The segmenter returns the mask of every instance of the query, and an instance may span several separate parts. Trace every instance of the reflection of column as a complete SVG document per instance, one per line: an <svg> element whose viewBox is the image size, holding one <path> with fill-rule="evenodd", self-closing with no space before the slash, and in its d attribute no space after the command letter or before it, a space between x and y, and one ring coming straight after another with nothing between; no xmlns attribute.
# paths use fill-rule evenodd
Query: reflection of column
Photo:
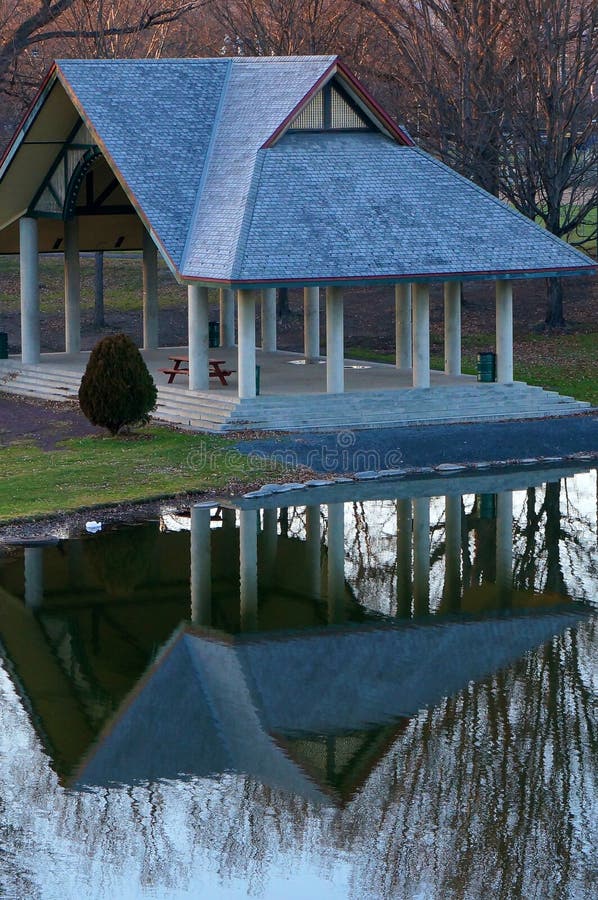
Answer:
<svg viewBox="0 0 598 900"><path fill-rule="evenodd" d="M278 533L278 510L274 508L272 509L264 509L262 514L263 520L260 553L260 581L263 585L267 585L271 584L273 579L276 560Z"/></svg>
<svg viewBox="0 0 598 900"><path fill-rule="evenodd" d="M430 509L428 496L413 499L413 538L414 582L413 586L414 602L414 612L415 616L428 614L429 608L429 581L430 559Z"/></svg>
<svg viewBox="0 0 598 900"><path fill-rule="evenodd" d="M512 590L513 550L512 524L513 514L513 497L512 492L497 493L496 514L496 583L498 598L502 601L508 601Z"/></svg>
<svg viewBox="0 0 598 900"><path fill-rule="evenodd" d="M328 601L329 622L340 622L344 620L345 595L344 572L344 504L340 503L328 504L327 508L328 514Z"/></svg>
<svg viewBox="0 0 598 900"><path fill-rule="evenodd" d="M86 580L83 556L83 542L80 540L68 540L65 544L68 572L68 578L69 586L82 590Z"/></svg>
<svg viewBox="0 0 598 900"><path fill-rule="evenodd" d="M190 546L191 578L191 618L194 625L211 625L211 530L210 526L211 512L209 507L193 506L191 510L191 537Z"/></svg>
<svg viewBox="0 0 598 900"><path fill-rule="evenodd" d="M244 509L239 512L240 548L240 618L242 630L256 630L258 621L258 591L257 568L257 513L255 509Z"/></svg>
<svg viewBox="0 0 598 900"><path fill-rule="evenodd" d="M25 603L27 607L36 608L42 605L43 599L43 562L44 552L43 547L24 547L24 559Z"/></svg>
<svg viewBox="0 0 598 900"><path fill-rule="evenodd" d="M412 557L412 526L411 503L410 499L401 498L396 500L397 506L397 571L396 582L397 604L397 615L403 617L410 617L411 613L412 587L411 571Z"/></svg>
<svg viewBox="0 0 598 900"><path fill-rule="evenodd" d="M306 561L307 593L313 597L321 597L321 539L320 516L320 507L315 505L306 507Z"/></svg>
<svg viewBox="0 0 598 900"><path fill-rule="evenodd" d="M445 496L445 569L444 592L444 604L446 610L458 610L460 605L461 559L461 529L462 501L460 495Z"/></svg>

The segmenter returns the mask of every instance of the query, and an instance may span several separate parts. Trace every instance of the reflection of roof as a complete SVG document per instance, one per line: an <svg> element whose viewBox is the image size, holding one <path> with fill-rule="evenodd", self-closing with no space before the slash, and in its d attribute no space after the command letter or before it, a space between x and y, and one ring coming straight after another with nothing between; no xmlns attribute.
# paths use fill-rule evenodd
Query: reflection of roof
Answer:
<svg viewBox="0 0 598 900"><path fill-rule="evenodd" d="M384 114L334 56L135 60L60 60L23 128L19 132L0 171L0 222L7 226L23 214L39 185L73 130L79 113L136 210L180 278L229 283L359 281L421 277L431 280L506 275L591 272L592 261L420 150ZM334 131L304 130L310 107L325 83L335 81L349 123ZM127 249L140 237L137 218L119 224ZM294 121L301 127L293 132L284 130ZM47 242L53 234L47 227L42 239Z"/></svg>
<svg viewBox="0 0 598 900"><path fill-rule="evenodd" d="M76 785L126 783L185 775L208 776L227 771L246 773L266 783L313 799L329 793L326 781L316 785L305 773L314 770L301 756L301 738L319 740L384 729L463 689L469 682L489 675L584 617L586 610L576 606L564 612L503 616L477 620L388 627L361 626L328 628L319 632L219 640L218 634L181 630L152 667L85 760L76 778Z"/></svg>

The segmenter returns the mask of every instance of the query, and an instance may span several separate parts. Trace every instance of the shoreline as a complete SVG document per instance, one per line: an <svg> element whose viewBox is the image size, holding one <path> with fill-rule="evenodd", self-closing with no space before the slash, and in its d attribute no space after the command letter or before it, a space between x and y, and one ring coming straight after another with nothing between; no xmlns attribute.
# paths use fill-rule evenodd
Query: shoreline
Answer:
<svg viewBox="0 0 598 900"><path fill-rule="evenodd" d="M370 470L339 475L327 475L302 468L289 471L284 481L269 482L265 479L230 484L228 490L209 490L152 496L136 500L86 506L65 512L59 511L0 522L0 553L30 543L39 545L73 537L71 533L84 534L87 521L100 519L103 525L134 525L165 514L182 514L195 504L208 503L212 505L280 496L282 501L291 501L296 488L317 486L325 489L336 484L357 485L367 482L404 482L434 480L443 475L447 479L476 474L489 476L515 472L557 469L561 474L564 467L573 474L581 468L598 468L598 449L592 452L580 451L562 456L516 458L468 463L439 463L433 466L414 466L394 469Z"/></svg>

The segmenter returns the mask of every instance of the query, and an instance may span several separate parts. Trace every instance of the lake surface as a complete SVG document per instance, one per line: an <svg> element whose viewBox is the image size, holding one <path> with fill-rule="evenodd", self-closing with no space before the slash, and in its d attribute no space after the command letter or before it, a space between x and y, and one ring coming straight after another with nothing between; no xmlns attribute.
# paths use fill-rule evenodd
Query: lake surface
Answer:
<svg viewBox="0 0 598 900"><path fill-rule="evenodd" d="M186 516L166 513L155 521L0 549L0 896L11 898L453 898L595 898L597 881L596 721L598 572L597 472L526 471L495 475L312 488L223 506L194 507Z"/></svg>

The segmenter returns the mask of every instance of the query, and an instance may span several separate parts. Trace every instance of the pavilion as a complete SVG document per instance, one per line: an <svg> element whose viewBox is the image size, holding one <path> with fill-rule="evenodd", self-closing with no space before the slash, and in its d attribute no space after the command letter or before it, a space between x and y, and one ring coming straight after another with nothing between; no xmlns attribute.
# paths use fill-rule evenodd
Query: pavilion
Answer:
<svg viewBox="0 0 598 900"><path fill-rule="evenodd" d="M268 427L294 424L316 419L339 425L386 421L414 419L403 399L425 420L446 419L448 404L457 418L578 411L581 406L513 382L513 279L589 275L597 269L595 263L416 147L409 134L392 121L336 56L133 60L60 60L53 66L0 164L0 252L21 254L21 359L0 362L0 374L10 372L15 392L27 381L43 396L43 374L52 363L67 397L75 394L87 358L81 351L80 252L102 250L143 251L143 351L155 374L169 355L159 351L157 254L188 291L188 385L160 388L159 413L164 418L209 427L228 427L240 422ZM396 312L396 367L371 367L358 384L344 361L343 288L370 284L394 285ZM497 385L484 385L459 404L463 391L477 384L461 374L461 284L473 280L495 281ZM39 252L65 253L65 353L49 359L40 352ZM304 346L299 362L312 363L320 359L320 288L325 289L325 366L287 366L292 359L276 350L276 288L304 288ZM208 288L219 288L221 354L236 372L228 391L209 383ZM432 378L430 370L429 287L436 282L444 286L445 372ZM256 304L261 304L261 349L256 356ZM257 397L256 362L263 363L261 396ZM435 387L452 388L452 395L434 396Z"/></svg>

